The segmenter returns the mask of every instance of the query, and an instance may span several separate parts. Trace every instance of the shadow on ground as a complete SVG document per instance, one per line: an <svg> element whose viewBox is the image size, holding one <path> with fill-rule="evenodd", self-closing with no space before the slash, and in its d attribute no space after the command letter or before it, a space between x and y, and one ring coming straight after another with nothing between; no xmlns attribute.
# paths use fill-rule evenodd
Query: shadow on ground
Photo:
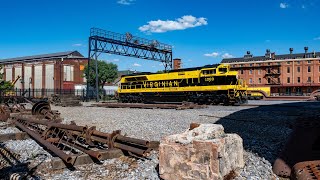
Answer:
<svg viewBox="0 0 320 180"><path fill-rule="evenodd" d="M241 110L220 119L215 123L223 125L226 133L236 133L242 137L245 150L255 153L264 158L273 164L279 154L284 148L286 143L293 128L295 121L305 117L305 119L312 118L320 115L320 102L294 102L292 103L288 103L272 105L265 105Z"/></svg>

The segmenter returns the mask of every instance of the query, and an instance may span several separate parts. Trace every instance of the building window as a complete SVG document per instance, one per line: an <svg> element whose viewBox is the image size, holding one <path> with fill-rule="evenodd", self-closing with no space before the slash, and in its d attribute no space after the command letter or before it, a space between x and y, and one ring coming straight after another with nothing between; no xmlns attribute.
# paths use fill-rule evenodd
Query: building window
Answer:
<svg viewBox="0 0 320 180"><path fill-rule="evenodd" d="M235 63L234 65L233 63L232 67L236 67Z"/></svg>
<svg viewBox="0 0 320 180"><path fill-rule="evenodd" d="M311 64L311 60L308 60L307 63L310 64Z"/></svg>
<svg viewBox="0 0 320 180"><path fill-rule="evenodd" d="M243 69L239 70L241 71L241 74L245 74L244 73Z"/></svg>
<svg viewBox="0 0 320 180"><path fill-rule="evenodd" d="M249 74L252 74L252 69L250 69Z"/></svg>
<svg viewBox="0 0 320 180"><path fill-rule="evenodd" d="M258 69L258 74L261 75L261 69Z"/></svg>
<svg viewBox="0 0 320 180"><path fill-rule="evenodd" d="M272 79L268 78L268 84L271 84L271 80Z"/></svg>
<svg viewBox="0 0 320 180"><path fill-rule="evenodd" d="M307 93L311 93L311 88L309 86L307 89Z"/></svg>
<svg viewBox="0 0 320 180"><path fill-rule="evenodd" d="M290 83L290 77L287 77L287 83Z"/></svg>
<svg viewBox="0 0 320 180"><path fill-rule="evenodd" d="M285 63L290 64L290 61L288 61Z"/></svg>
<svg viewBox="0 0 320 180"><path fill-rule="evenodd" d="M297 64L300 64L300 61L297 61Z"/></svg>
<svg viewBox="0 0 320 180"><path fill-rule="evenodd" d="M243 64L241 64L240 67L243 67Z"/></svg>
<svg viewBox="0 0 320 180"><path fill-rule="evenodd" d="M261 63L257 63L257 66L261 66ZM319 61L320 63L320 60Z"/></svg>
<svg viewBox="0 0 320 180"><path fill-rule="evenodd" d="M250 66L251 67L254 65L251 63Z"/></svg>
<svg viewBox="0 0 320 180"><path fill-rule="evenodd" d="M252 84L252 78L250 78L249 81L250 84Z"/></svg>
<svg viewBox="0 0 320 180"><path fill-rule="evenodd" d="M63 77L64 81L74 81L74 75L73 77L74 71L74 67L70 65L64 65L64 69L63 73L64 71L64 75Z"/></svg>
<svg viewBox="0 0 320 180"><path fill-rule="evenodd" d="M300 77L297 77L297 82L300 83Z"/></svg>
<svg viewBox="0 0 320 180"><path fill-rule="evenodd" d="M290 73L290 67L287 67L287 73Z"/></svg>
<svg viewBox="0 0 320 180"><path fill-rule="evenodd" d="M311 81L311 77L308 77L308 78L307 82L310 83Z"/></svg>
<svg viewBox="0 0 320 180"><path fill-rule="evenodd" d="M278 82L280 85L280 78L278 78Z"/></svg>
<svg viewBox="0 0 320 180"><path fill-rule="evenodd" d="M297 72L300 72L300 67L297 67Z"/></svg>
<svg viewBox="0 0 320 180"><path fill-rule="evenodd" d="M320 83L320 75L319 78L318 82Z"/></svg>
<svg viewBox="0 0 320 180"><path fill-rule="evenodd" d="M319 67L319 73L320 71L320 65Z"/></svg>
<svg viewBox="0 0 320 180"><path fill-rule="evenodd" d="M308 66L308 72L311 72L311 66Z"/></svg>
<svg viewBox="0 0 320 180"><path fill-rule="evenodd" d="M279 66L277 70L279 74L281 73L280 68Z"/></svg>
<svg viewBox="0 0 320 180"><path fill-rule="evenodd" d="M268 64L269 65L271 65L270 61Z"/></svg>
<svg viewBox="0 0 320 180"><path fill-rule="evenodd" d="M258 79L259 84L261 84L261 78ZM320 76L319 79L320 80ZM320 81L319 81L319 82L320 82Z"/></svg>
<svg viewBox="0 0 320 180"><path fill-rule="evenodd" d="M281 63L279 62L276 64L281 65Z"/></svg>

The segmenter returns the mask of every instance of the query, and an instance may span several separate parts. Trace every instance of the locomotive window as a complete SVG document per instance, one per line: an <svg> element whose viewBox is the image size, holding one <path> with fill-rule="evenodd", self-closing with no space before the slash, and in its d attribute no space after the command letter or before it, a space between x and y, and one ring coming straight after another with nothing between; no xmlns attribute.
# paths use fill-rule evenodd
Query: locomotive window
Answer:
<svg viewBox="0 0 320 180"><path fill-rule="evenodd" d="M143 77L130 77L124 79L127 81L140 81L147 80L146 76L141 76Z"/></svg>
<svg viewBox="0 0 320 180"><path fill-rule="evenodd" d="M224 73L228 72L227 71L227 68L219 68L219 72Z"/></svg>
<svg viewBox="0 0 320 180"><path fill-rule="evenodd" d="M202 74L206 75L209 74L216 74L216 69L211 69L213 70L204 70L203 69Z"/></svg>

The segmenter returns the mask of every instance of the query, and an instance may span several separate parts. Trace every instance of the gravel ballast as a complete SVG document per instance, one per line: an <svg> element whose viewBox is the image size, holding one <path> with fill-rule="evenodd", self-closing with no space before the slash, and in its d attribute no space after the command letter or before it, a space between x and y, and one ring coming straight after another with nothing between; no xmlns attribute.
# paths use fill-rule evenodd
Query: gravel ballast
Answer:
<svg viewBox="0 0 320 180"><path fill-rule="evenodd" d="M90 104L86 103L81 107L60 107L52 106L52 110L58 110L64 119L62 123L69 123L73 121L80 125L96 126L97 130L105 132L111 132L115 130L121 130L122 133L132 137L158 141L165 136L184 132L189 126L191 122L204 123L217 123L223 125L226 133L238 133L243 139L245 154L245 167L240 171L235 179L278 179L272 172L272 164L283 147L291 131L291 127L296 118L307 114L306 110L311 111L320 107L319 102L294 102L272 101L248 101L252 106L210 106L204 109L191 109L185 110L163 109L152 109L106 108L85 106ZM149 158L141 160L129 157L102 161L102 165L94 164L76 167L76 170L72 171L68 169L57 171L42 172L39 176L44 179L159 179L157 172L158 160L158 156L157 152L153 152ZM9 147L20 153L17 149L24 146L20 143L25 143L28 148L31 140L19 141L13 145L13 142L6 142ZM27 149L30 153L22 156L28 156L38 152L45 153L43 149L34 148L33 150ZM15 128L6 131L14 133ZM253 106L255 105L271 105L269 106ZM4 130L0 130L1 135Z"/></svg>

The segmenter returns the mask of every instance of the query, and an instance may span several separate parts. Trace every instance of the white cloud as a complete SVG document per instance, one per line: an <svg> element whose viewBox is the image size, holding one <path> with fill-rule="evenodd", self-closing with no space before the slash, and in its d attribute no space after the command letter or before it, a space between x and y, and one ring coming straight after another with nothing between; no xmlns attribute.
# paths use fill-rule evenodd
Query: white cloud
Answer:
<svg viewBox="0 0 320 180"><path fill-rule="evenodd" d="M163 33L169 31L179 30L183 30L188 28L192 28L200 26L207 25L208 24L207 19L203 17L197 18L191 15L186 15L173 21L174 20L170 20L162 21L164 20L149 21L147 25L144 25L140 27L139 28L140 31L150 33Z"/></svg>
<svg viewBox="0 0 320 180"><path fill-rule="evenodd" d="M132 3L136 0L118 0L117 3L123 5L129 5L134 4Z"/></svg>
<svg viewBox="0 0 320 180"><path fill-rule="evenodd" d="M214 52L212 53L208 53L204 54L204 56L211 57L218 57L219 55L219 53L218 52Z"/></svg>
<svg viewBox="0 0 320 180"><path fill-rule="evenodd" d="M270 42L272 41L270 40L265 40L265 42L269 43Z"/></svg>
<svg viewBox="0 0 320 180"><path fill-rule="evenodd" d="M189 59L188 62L192 62L192 59Z"/></svg>
<svg viewBox="0 0 320 180"><path fill-rule="evenodd" d="M222 56L222 58L233 58L234 56L228 53L224 53Z"/></svg>
<svg viewBox="0 0 320 180"><path fill-rule="evenodd" d="M315 40L320 40L320 36L315 38L313 39Z"/></svg>
<svg viewBox="0 0 320 180"><path fill-rule="evenodd" d="M84 45L79 43L78 43L76 44L71 45L75 47L80 47Z"/></svg>
<svg viewBox="0 0 320 180"><path fill-rule="evenodd" d="M113 62L119 62L121 60L117 59L113 59Z"/></svg>
<svg viewBox="0 0 320 180"><path fill-rule="evenodd" d="M289 7L289 4L282 2L284 3L280 3L280 8L284 9Z"/></svg>
<svg viewBox="0 0 320 180"><path fill-rule="evenodd" d="M142 66L141 65L137 63L135 63L131 66L138 67Z"/></svg>

